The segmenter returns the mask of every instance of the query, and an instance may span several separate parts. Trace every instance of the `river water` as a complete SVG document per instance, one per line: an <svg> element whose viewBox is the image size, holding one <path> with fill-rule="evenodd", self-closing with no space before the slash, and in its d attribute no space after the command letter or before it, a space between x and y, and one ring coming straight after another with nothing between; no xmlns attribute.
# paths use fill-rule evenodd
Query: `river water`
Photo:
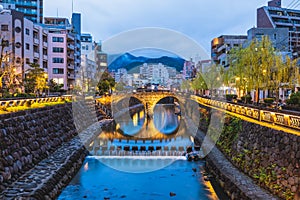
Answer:
<svg viewBox="0 0 300 200"><path fill-rule="evenodd" d="M210 182L205 180L203 176L203 171L204 161L188 162L185 157L181 155L187 146L193 146L192 138L179 131L181 117L175 113L174 105L157 105L154 111L153 117L149 118L146 115L144 110L139 110L126 117L116 119L116 125L113 131L103 131L92 144L90 152L91 155L86 158L83 165L71 182L62 192L58 199L60 200L75 199L94 199L92 200L103 199L155 200L172 199L187 200L218 199L218 198ZM158 154L155 150L160 150Z"/></svg>

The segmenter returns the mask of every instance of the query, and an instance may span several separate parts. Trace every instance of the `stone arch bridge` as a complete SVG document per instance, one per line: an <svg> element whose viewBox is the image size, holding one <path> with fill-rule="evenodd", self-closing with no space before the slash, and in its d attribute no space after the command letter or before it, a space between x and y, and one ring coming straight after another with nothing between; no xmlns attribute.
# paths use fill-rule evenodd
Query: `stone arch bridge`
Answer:
<svg viewBox="0 0 300 200"><path fill-rule="evenodd" d="M144 105L147 115L151 116L149 117L153 116L153 113L155 105L161 100L168 97L172 97L178 100L180 104L181 103L185 100L181 99L180 95L172 92L166 91L159 91L157 92L139 92L127 94L122 93L116 94L112 96L112 105L115 106L119 106L123 108L128 107L129 107L129 104L125 105L120 104L121 101L129 98L132 97L137 99Z"/></svg>

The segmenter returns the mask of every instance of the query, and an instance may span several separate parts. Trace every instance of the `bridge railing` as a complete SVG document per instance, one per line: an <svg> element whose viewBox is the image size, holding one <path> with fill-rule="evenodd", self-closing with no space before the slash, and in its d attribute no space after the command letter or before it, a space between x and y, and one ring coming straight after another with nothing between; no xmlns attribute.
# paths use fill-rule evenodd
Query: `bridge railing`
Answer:
<svg viewBox="0 0 300 200"><path fill-rule="evenodd" d="M209 99L193 95L192 98L193 99L199 103L203 105L206 105L218 108L222 110L227 111L241 115L247 117L254 119L258 121L274 124L281 126L295 129L300 130L300 116L295 115L291 114L287 114L279 111L272 111L256 108L248 107L244 105L239 105L231 103L219 101L217 100Z"/></svg>
<svg viewBox="0 0 300 200"><path fill-rule="evenodd" d="M0 100L0 106L3 107L7 107L5 108L12 107L23 106L27 104L27 102L31 104L30 105L34 103L39 103L56 102L66 100L72 100L72 96L61 96L57 97L46 97L38 98L20 99L2 100Z"/></svg>

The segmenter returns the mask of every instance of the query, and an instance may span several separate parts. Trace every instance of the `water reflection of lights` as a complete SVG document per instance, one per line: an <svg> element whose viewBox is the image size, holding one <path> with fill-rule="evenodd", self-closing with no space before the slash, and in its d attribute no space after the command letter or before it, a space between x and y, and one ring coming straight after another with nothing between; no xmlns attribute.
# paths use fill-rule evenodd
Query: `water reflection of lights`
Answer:
<svg viewBox="0 0 300 200"><path fill-rule="evenodd" d="M84 171L88 171L89 168L88 163L88 161L84 166Z"/></svg>
<svg viewBox="0 0 300 200"><path fill-rule="evenodd" d="M139 115L138 117L139 114L137 113L135 113L132 118L133 122L133 126L136 126L134 127L138 126Z"/></svg>
<svg viewBox="0 0 300 200"><path fill-rule="evenodd" d="M141 119L145 117L145 114L143 109L140 113L140 117Z"/></svg>

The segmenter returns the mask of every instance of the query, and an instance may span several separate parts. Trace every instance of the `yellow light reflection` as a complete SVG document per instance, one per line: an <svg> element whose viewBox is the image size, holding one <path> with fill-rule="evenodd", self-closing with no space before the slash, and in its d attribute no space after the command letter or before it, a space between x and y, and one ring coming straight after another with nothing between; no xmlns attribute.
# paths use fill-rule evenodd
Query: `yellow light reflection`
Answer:
<svg viewBox="0 0 300 200"><path fill-rule="evenodd" d="M88 162L84 165L84 171L87 171L89 169Z"/></svg>
<svg viewBox="0 0 300 200"><path fill-rule="evenodd" d="M210 182L211 181L203 181L203 184L207 187L207 191L208 190L210 194L208 195L209 199L214 200L219 200L219 198L217 196L215 191Z"/></svg>
<svg viewBox="0 0 300 200"><path fill-rule="evenodd" d="M133 125L136 126L138 125L138 113L136 113L134 114L132 120L133 118Z"/></svg>
<svg viewBox="0 0 300 200"><path fill-rule="evenodd" d="M89 147L93 146L94 142L95 141L92 141L89 146L91 146Z"/></svg>
<svg viewBox="0 0 300 200"><path fill-rule="evenodd" d="M144 114L144 110L143 109L140 113L140 118L144 118L145 112Z"/></svg>

